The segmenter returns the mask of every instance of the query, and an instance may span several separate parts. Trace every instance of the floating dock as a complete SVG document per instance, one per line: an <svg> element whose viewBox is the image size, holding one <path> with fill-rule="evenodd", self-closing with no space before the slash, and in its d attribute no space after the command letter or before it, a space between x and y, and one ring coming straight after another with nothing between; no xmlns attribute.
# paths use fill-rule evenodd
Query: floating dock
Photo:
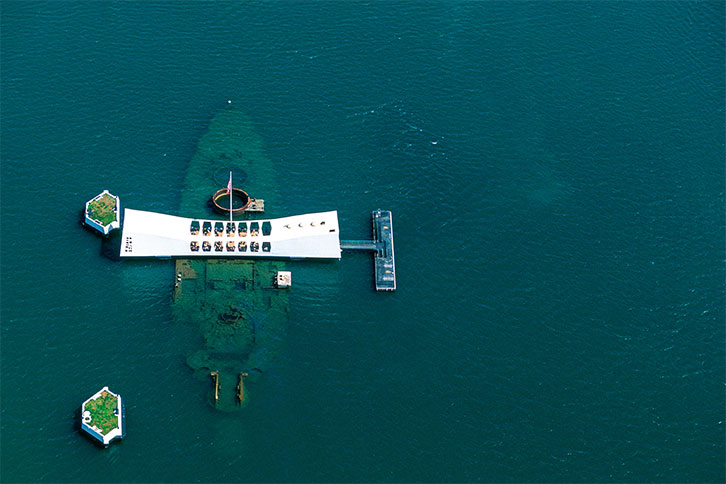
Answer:
<svg viewBox="0 0 726 484"><path fill-rule="evenodd" d="M378 209L372 212L372 222L373 240L340 240L341 249L352 250L361 250L374 251L374 261L376 285L376 291L396 291L396 281L394 251L392 216L391 212Z"/></svg>
<svg viewBox="0 0 726 484"><path fill-rule="evenodd" d="M395 263L393 239L392 216L391 211L383 211L379 209L373 212L372 216L373 220L373 229L374 237L377 243L375 258L376 289L379 291L396 291Z"/></svg>

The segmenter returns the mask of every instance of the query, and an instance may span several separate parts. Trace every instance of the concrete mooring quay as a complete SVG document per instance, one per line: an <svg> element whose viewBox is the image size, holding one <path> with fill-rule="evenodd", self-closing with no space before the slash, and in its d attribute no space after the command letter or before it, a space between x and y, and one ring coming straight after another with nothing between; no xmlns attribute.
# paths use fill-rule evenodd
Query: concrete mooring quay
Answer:
<svg viewBox="0 0 726 484"><path fill-rule="evenodd" d="M392 220L392 216L391 212L378 209L372 212L372 222L373 240L340 240L341 249L354 250L366 250L375 251L374 260L376 284L376 290L381 291L396 291L395 265Z"/></svg>

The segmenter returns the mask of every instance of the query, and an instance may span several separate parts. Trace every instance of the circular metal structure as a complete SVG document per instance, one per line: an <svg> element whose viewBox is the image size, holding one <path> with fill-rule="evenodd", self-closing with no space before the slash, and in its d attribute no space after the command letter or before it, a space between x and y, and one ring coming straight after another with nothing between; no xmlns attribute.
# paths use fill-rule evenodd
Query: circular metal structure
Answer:
<svg viewBox="0 0 726 484"><path fill-rule="evenodd" d="M238 188L232 188L232 213L234 214L243 213L250 203L250 197L246 192ZM222 188L216 192L211 198L214 210L223 214L229 214L230 212L229 194L226 188Z"/></svg>

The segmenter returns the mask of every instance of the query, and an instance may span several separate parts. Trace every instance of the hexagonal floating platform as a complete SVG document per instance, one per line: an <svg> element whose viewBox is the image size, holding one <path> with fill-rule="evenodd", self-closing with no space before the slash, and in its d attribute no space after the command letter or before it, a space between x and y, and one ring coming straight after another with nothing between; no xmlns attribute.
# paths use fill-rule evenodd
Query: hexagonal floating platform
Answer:
<svg viewBox="0 0 726 484"><path fill-rule="evenodd" d="M83 224L101 233L102 235L107 236L112 230L120 228L120 198L111 194L106 189L104 191L92 199L86 202Z"/></svg>
<svg viewBox="0 0 726 484"><path fill-rule="evenodd" d="M103 388L87 400L82 404L81 413L82 417L81 428L84 431L103 445L107 446L113 441L125 437L125 414L123 402L121 396L110 391L107 386Z"/></svg>

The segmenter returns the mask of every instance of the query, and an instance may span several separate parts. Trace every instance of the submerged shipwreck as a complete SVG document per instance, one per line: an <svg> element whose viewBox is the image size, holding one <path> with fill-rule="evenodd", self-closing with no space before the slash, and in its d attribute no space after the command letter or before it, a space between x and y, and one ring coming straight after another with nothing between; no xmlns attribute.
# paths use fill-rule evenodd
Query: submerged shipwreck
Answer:
<svg viewBox="0 0 726 484"><path fill-rule="evenodd" d="M120 258L150 257L173 259L175 266L172 297L172 316L177 323L197 328L199 345L188 349L185 361L195 373L211 380L209 400L218 410L231 411L243 406L248 394L246 386L276 357L284 343L289 316L288 293L292 278L286 261L301 259L339 259L343 249L372 251L374 255L377 290L392 291L396 289L391 212L379 210L372 213L373 240L340 241L337 211L261 219L277 207L273 163L263 155L260 141L247 117L230 103L212 119L208 130L199 141L197 150L188 167L179 212L185 217L125 208L118 252ZM252 198L249 194L262 195L266 200Z"/></svg>

